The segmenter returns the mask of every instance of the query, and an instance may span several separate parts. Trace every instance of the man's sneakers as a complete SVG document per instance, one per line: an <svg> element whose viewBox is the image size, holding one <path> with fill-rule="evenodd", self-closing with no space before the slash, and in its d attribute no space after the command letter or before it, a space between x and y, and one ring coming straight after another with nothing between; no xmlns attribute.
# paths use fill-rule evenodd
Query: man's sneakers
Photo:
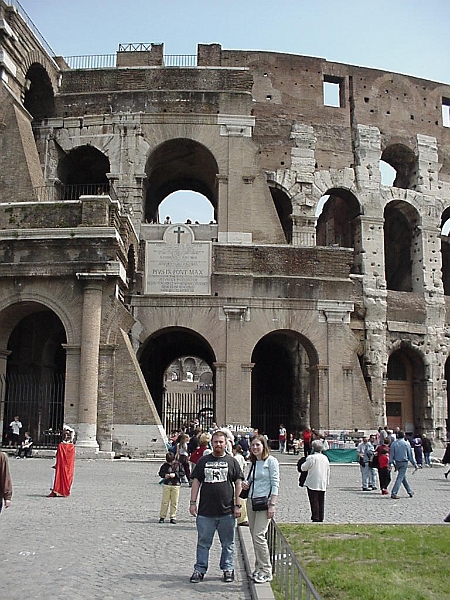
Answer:
<svg viewBox="0 0 450 600"><path fill-rule="evenodd" d="M190 582L193 583L198 583L204 580L204 573L202 573L196 570L194 570L194 571L190 578Z"/></svg>
<svg viewBox="0 0 450 600"><path fill-rule="evenodd" d="M235 580L234 570L224 570L223 573L222 581L227 583L232 582ZM190 582L193 583L198 583L203 581L204 577L204 573L202 573L196 570L195 570L190 578Z"/></svg>
<svg viewBox="0 0 450 600"><path fill-rule="evenodd" d="M234 570L226 570L224 571L223 572L223 581L227 583L235 581L234 580Z"/></svg>
<svg viewBox="0 0 450 600"><path fill-rule="evenodd" d="M171 524L176 524L177 522L175 518L171 518L170 521Z"/></svg>
<svg viewBox="0 0 450 600"><path fill-rule="evenodd" d="M253 578L253 581L258 584L261 584L271 582L273 578L271 574L256 573Z"/></svg>
<svg viewBox="0 0 450 600"><path fill-rule="evenodd" d="M391 494L391 498L394 499L399 499L399 496L394 494Z"/></svg>

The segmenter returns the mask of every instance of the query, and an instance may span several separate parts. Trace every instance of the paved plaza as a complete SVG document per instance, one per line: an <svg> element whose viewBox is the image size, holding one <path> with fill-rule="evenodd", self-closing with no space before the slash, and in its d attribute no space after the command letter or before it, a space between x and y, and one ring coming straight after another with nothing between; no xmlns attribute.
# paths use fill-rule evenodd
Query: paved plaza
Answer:
<svg viewBox="0 0 450 600"><path fill-rule="evenodd" d="M53 460L44 458L16 460L12 456L9 462L14 487L13 504L0 517L2 598L13 600L31 597L37 600L55 600L68 595L73 599L138 600L159 598L163 600L179 599L185 594L202 597L251 599L250 589L244 570L241 550L237 537L236 560L236 581L231 584L222 583L218 565L220 546L216 539L211 554L210 568L203 583L194 585L188 582L195 560L196 533L195 522L188 512L189 488L182 486L177 525L158 524L161 490L157 473L160 462L148 461L129 461L77 460L72 495L68 498L47 498ZM330 486L326 496L325 521L336 523L402 523L443 524L443 519L450 510L450 482L444 478L444 468L440 466L409 473L410 481L416 496L409 498L403 490L399 500L382 497L380 492L362 492L358 465L332 465ZM298 476L295 465L298 458L274 453L281 463L281 494L276 513L276 521L309 523L310 516L306 490L298 487Z"/></svg>

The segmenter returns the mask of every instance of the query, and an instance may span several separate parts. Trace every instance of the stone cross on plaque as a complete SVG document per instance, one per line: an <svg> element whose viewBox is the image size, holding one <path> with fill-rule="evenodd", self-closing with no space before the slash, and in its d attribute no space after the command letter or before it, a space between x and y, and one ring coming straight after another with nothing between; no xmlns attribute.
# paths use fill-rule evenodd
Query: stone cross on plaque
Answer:
<svg viewBox="0 0 450 600"><path fill-rule="evenodd" d="M166 228L160 241L146 241L145 276L145 294L209 295L211 291L211 251L212 243L207 241L196 241L193 229L186 225L175 224Z"/></svg>

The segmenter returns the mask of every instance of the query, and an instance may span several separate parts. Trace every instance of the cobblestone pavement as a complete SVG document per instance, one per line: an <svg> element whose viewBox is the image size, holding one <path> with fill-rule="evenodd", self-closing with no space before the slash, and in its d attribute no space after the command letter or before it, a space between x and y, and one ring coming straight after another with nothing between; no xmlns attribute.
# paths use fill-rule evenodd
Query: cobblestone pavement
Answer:
<svg viewBox="0 0 450 600"><path fill-rule="evenodd" d="M66 596L74 599L131 600L180 600L184 595L191 596L195 588L195 598L212 597L222 599L233 597L245 600L250 599L248 580L243 569L240 548L236 550L236 582L224 584L220 579L222 573L219 569L220 543L215 539L210 557L210 567L203 583L189 584L195 560L196 536L195 520L189 515L189 487L181 488L177 525L158 524L161 493L157 473L160 462L76 460L74 484L70 498L47 498L53 460L38 458L17 460L11 457L9 461L13 485L13 501L11 506L0 515L1 558L0 563L1 597L10 600L29 598L37 600L56 600Z"/></svg>
<svg viewBox="0 0 450 600"><path fill-rule="evenodd" d="M31 597L37 600L53 600L69 594L73 599L134 600L154 599L171 600L193 592L199 598L212 595L219 600L232 596L244 600L251 599L237 536L236 563L236 582L227 585L220 581L219 559L220 545L216 538L211 553L210 568L204 582L195 586L188 582L195 560L196 533L195 522L188 513L189 489L184 485L181 491L177 525L158 524L161 490L157 473L159 462L147 461L129 461L77 460L72 495L68 498L47 498L53 460L41 458L16 460L11 458L9 462L13 481L14 493L12 506L0 515L2 597L15 600ZM399 501L381 495L379 491L362 492L359 465L332 465L330 485L326 495L325 520L331 523L392 523L441 524L450 510L450 482L444 478L444 467L438 466L409 473L409 479L416 496L409 498L403 489ZM295 466L298 457L275 454L281 464L281 492L276 514L277 522L311 522L306 490L298 487L298 476Z"/></svg>

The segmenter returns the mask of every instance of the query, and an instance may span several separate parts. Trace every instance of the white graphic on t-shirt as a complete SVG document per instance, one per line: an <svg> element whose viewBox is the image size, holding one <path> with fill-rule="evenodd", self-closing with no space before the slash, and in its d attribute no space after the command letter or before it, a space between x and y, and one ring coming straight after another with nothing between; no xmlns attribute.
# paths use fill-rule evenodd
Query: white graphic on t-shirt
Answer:
<svg viewBox="0 0 450 600"><path fill-rule="evenodd" d="M213 461L205 463L204 472L204 483L215 483L226 482L228 479L228 463L225 461Z"/></svg>

